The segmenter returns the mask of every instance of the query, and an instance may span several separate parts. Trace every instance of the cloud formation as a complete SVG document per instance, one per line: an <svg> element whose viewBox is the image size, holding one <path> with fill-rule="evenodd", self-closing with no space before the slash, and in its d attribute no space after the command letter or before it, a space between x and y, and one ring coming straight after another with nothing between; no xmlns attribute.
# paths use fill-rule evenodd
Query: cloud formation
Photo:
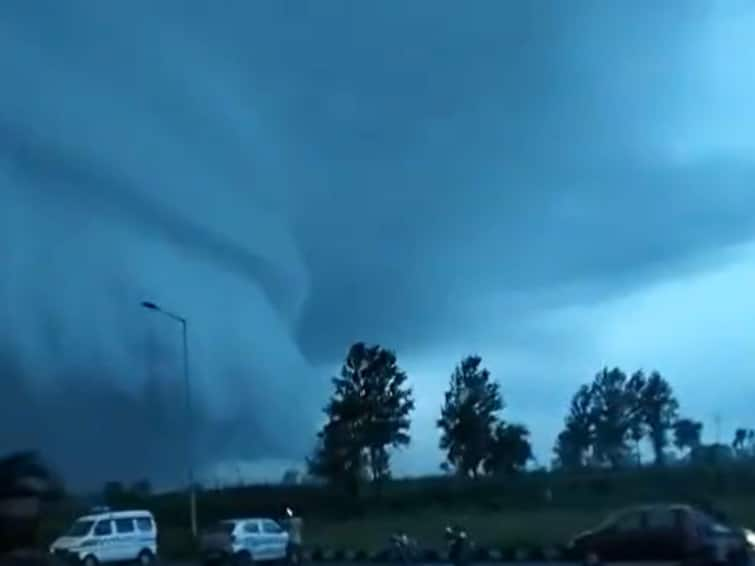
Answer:
<svg viewBox="0 0 755 566"><path fill-rule="evenodd" d="M47 430L58 430L56 461L84 484L146 472L175 482L183 428L177 328L137 305L149 298L190 318L192 374L201 429L201 458L207 464L222 458L300 459L309 447L330 375L350 343L359 339L392 346L412 370L423 406L416 450L431 451L434 401L456 359L473 350L490 359L519 406L530 405L533 430L561 408L578 375L605 362L579 309L603 309L665 281L695 277L739 257L728 249L751 240L755 229L750 99L755 90L731 54L755 50L741 22L754 18L752 9L742 5L571 2L568 6L477 2L462 9L456 1L418 2L227 2L220 8L200 3L14 3L0 23L0 231L0 296L8 330L3 343L12 405L34 407L25 413L4 412L5 445L34 443L51 452ZM110 432L113 458L101 468L81 464L78 441L100 425ZM555 357L565 373L550 400L551 381L528 394L519 383L547 366L544 357ZM159 429L148 457L138 439ZM542 454L552 437L552 424L542 424ZM151 413L165 415L172 425L147 424Z"/></svg>

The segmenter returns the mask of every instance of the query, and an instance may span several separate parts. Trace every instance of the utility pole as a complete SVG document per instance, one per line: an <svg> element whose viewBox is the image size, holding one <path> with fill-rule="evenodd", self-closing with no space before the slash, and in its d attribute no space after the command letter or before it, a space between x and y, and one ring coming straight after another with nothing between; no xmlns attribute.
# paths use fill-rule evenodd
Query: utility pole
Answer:
<svg viewBox="0 0 755 566"><path fill-rule="evenodd" d="M146 309L158 312L179 323L182 329L183 362L184 384L185 389L186 447L190 522L192 535L196 538L198 532L197 517L197 508L196 485L194 470L194 440L192 399L189 369L188 336L188 323L187 319L169 311L164 310L155 303L145 301L140 304Z"/></svg>

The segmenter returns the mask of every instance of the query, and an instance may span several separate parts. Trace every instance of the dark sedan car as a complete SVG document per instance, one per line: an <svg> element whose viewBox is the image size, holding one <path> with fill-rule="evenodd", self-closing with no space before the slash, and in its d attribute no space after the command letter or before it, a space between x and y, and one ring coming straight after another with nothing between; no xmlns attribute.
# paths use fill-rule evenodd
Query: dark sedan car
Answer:
<svg viewBox="0 0 755 566"><path fill-rule="evenodd" d="M596 528L578 535L569 543L568 552L572 559L581 560L588 564L598 564L605 561L665 561L689 564L748 564L753 534L747 530L726 525L699 510L687 505L649 505L625 509L614 514Z"/></svg>

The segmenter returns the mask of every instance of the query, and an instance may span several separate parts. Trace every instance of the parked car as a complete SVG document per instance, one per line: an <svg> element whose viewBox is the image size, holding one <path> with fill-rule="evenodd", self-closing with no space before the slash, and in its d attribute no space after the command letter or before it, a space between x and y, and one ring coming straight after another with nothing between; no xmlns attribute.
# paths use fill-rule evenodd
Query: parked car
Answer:
<svg viewBox="0 0 755 566"><path fill-rule="evenodd" d="M571 559L580 560L587 564L597 564L607 561L641 561L646 560L680 562L687 564L749 564L749 554L755 543L755 534L748 530L723 524L706 513L687 505L649 505L624 509L612 515L595 528L577 535L568 545L567 553Z"/></svg>
<svg viewBox="0 0 755 566"><path fill-rule="evenodd" d="M54 541L50 547L50 552L68 562L76 562L88 566L117 562L137 561L143 566L149 566L157 557L157 527L153 516L149 511L139 510L112 512L106 509L99 509L91 514L78 518L66 533Z"/></svg>
<svg viewBox="0 0 755 566"><path fill-rule="evenodd" d="M202 563L207 566L217 566L232 562L236 565L242 566L257 562L283 560L288 558L289 544L289 535L275 520L260 518L248 518L244 519L232 519L222 521L202 532L199 543Z"/></svg>

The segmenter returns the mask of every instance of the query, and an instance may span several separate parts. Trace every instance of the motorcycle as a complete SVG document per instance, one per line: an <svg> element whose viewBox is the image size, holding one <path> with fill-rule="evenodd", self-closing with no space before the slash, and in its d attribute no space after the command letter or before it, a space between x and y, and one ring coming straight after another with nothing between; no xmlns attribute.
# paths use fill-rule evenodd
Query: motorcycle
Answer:
<svg viewBox="0 0 755 566"><path fill-rule="evenodd" d="M449 561L455 566L463 566L467 563L470 544L469 538L467 533L463 528L456 526L447 526L445 530L445 536L448 546Z"/></svg>
<svg viewBox="0 0 755 566"><path fill-rule="evenodd" d="M404 532L400 531L392 535L390 541L390 547L395 561L401 564L408 564L417 560L417 543Z"/></svg>

